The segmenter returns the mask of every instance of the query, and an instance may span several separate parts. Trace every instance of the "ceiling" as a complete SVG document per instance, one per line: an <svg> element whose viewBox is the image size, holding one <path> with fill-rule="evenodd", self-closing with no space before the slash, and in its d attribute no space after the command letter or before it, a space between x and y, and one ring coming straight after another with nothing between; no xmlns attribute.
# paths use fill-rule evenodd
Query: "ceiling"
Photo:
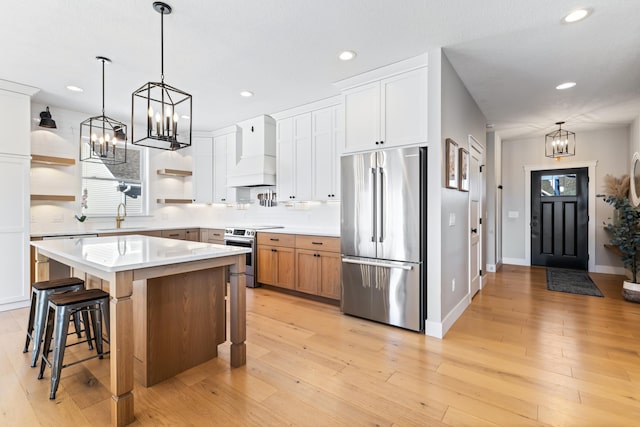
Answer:
<svg viewBox="0 0 640 427"><path fill-rule="evenodd" d="M272 113L339 94L333 82L423 53L437 46L443 49L488 120L504 139L541 135L555 128L554 121L565 120L572 131L628 123L640 114L640 1L634 0L399 0L167 0L174 12L165 16L165 82L193 94L193 129L214 130L263 113ZM149 81L160 81L160 15L152 9L152 0L34 0L10 2L0 15L0 47L1 57L0 78L40 88L34 100L51 106L55 120L55 107L97 114L101 107L101 63L94 58L103 55L113 60L106 68L106 114L119 120L130 121L131 92ZM561 24L561 18L577 7L588 7L594 11L586 20L573 24ZM339 61L337 54L346 49L357 51L357 57L349 62ZM566 91L557 91L554 86L570 79L579 85ZM243 89L256 93L251 99L238 96ZM84 93L69 92L67 85L83 87Z"/></svg>

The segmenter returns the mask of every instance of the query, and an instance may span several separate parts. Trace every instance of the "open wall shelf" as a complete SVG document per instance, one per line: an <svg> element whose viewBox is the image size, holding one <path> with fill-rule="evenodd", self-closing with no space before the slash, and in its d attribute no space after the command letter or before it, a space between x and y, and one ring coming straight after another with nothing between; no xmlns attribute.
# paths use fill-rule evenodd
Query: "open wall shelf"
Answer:
<svg viewBox="0 0 640 427"><path fill-rule="evenodd" d="M174 176L179 177L183 177L192 176L192 171L183 170L171 169L158 169L157 172L158 175Z"/></svg>
<svg viewBox="0 0 640 427"><path fill-rule="evenodd" d="M31 160L32 163L49 165L66 166L72 166L76 164L76 160L72 158L66 158L33 154L32 153Z"/></svg>
<svg viewBox="0 0 640 427"><path fill-rule="evenodd" d="M31 200L34 201L48 201L69 202L74 202L76 198L72 195L46 195L32 194L31 196Z"/></svg>
<svg viewBox="0 0 640 427"><path fill-rule="evenodd" d="M159 198L156 200L158 204L191 204L193 200L189 199L185 199L169 198Z"/></svg>

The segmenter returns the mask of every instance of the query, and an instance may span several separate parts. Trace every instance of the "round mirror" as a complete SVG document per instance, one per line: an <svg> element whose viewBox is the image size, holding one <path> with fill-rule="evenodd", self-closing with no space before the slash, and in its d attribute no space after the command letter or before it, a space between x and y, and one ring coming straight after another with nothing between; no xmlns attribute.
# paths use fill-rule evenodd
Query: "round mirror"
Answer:
<svg viewBox="0 0 640 427"><path fill-rule="evenodd" d="M630 190L629 192L631 204L634 206L640 205L640 153L635 152L632 158L630 176Z"/></svg>

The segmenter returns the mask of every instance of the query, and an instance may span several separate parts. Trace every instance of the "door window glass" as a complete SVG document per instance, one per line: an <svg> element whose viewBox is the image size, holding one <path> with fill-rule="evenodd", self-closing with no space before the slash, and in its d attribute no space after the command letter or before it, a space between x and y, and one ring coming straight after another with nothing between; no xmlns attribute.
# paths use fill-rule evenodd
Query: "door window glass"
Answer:
<svg viewBox="0 0 640 427"><path fill-rule="evenodd" d="M562 175L547 175L541 176L541 197L558 196L577 196L576 187L576 174L564 174Z"/></svg>

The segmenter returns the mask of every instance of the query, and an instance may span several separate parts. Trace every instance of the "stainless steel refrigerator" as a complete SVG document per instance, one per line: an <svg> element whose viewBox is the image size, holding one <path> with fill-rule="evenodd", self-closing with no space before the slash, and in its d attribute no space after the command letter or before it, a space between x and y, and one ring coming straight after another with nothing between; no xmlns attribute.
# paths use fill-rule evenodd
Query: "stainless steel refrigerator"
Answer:
<svg viewBox="0 0 640 427"><path fill-rule="evenodd" d="M341 308L344 313L416 331L424 331L426 312L426 279L424 259L426 238L426 147L411 147L348 155L341 158L341 225L342 291Z"/></svg>

